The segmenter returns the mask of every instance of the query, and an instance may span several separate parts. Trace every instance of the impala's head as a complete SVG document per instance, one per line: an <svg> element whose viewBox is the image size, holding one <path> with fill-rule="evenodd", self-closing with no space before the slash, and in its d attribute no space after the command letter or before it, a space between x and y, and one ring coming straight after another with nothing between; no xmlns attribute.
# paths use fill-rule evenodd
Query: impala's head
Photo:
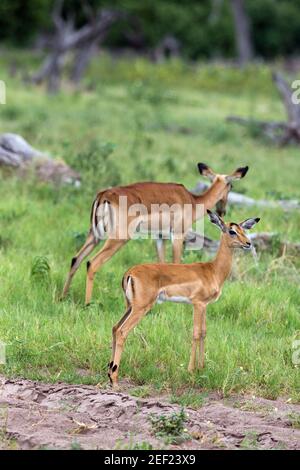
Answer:
<svg viewBox="0 0 300 470"><path fill-rule="evenodd" d="M214 173L210 167L203 163L198 163L198 169L201 175L206 177L214 184L218 185L220 191L218 200L216 206L216 210L219 216L222 217L226 214L226 206L228 198L228 195L232 187L232 182L243 178L247 174L249 167L241 167L235 170L232 174L228 175L218 174Z"/></svg>
<svg viewBox="0 0 300 470"><path fill-rule="evenodd" d="M260 218L253 218L247 219L239 224L231 222L232 223L225 223L219 215L210 211L207 211L211 222L220 228L226 238L228 245L232 248L240 248L248 251L252 247L251 240L247 237L246 230L250 230L254 225L260 221Z"/></svg>

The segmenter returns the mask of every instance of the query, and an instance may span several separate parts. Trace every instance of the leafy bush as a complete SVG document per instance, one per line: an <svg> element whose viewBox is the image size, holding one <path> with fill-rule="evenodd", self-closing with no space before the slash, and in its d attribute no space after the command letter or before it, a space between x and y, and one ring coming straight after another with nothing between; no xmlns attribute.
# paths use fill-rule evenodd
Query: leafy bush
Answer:
<svg viewBox="0 0 300 470"><path fill-rule="evenodd" d="M87 183L89 190L93 193L101 188L118 185L121 179L118 166L112 158L110 158L116 146L110 142L100 142L95 139L88 143L87 147L76 155L73 161L73 166L82 176L84 183Z"/></svg>
<svg viewBox="0 0 300 470"><path fill-rule="evenodd" d="M48 259L44 256L38 256L34 258L31 269L31 278L42 281L49 280L50 276L50 267Z"/></svg>
<svg viewBox="0 0 300 470"><path fill-rule="evenodd" d="M183 408L177 413L175 412L169 415L164 415L158 416L153 414L150 419L155 436L163 439L167 443L177 443L189 437L184 427L187 417Z"/></svg>

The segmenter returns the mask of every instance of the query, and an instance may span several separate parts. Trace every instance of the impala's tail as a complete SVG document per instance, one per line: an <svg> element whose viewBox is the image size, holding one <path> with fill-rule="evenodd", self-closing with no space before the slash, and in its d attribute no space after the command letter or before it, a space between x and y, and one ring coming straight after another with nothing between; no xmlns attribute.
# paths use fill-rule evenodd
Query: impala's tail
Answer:
<svg viewBox="0 0 300 470"><path fill-rule="evenodd" d="M130 304L131 304L133 299L134 293L134 283L133 279L131 275L125 275L123 278L122 282L122 286L126 297L129 303Z"/></svg>
<svg viewBox="0 0 300 470"><path fill-rule="evenodd" d="M112 216L111 205L109 201L105 199L105 192L103 192L98 194L92 206L91 217L91 222L93 233L96 239L101 240L106 238L112 226Z"/></svg>

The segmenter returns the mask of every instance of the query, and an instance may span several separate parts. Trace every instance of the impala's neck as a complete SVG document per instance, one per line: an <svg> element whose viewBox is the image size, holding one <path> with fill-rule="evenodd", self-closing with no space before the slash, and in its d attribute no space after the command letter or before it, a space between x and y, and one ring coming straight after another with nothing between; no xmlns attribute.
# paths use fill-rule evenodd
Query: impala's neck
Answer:
<svg viewBox="0 0 300 470"><path fill-rule="evenodd" d="M219 250L218 251L216 257L213 262L214 269L217 277L221 286L229 276L231 272L233 259L233 248L228 245L228 240L225 234L223 233L221 238Z"/></svg>
<svg viewBox="0 0 300 470"><path fill-rule="evenodd" d="M212 184L203 194L199 195L195 195L191 194L194 204L200 204L204 206L204 212L205 214L207 210L209 210L213 209L216 204L221 198L223 194L224 188L224 181L221 181L223 180L217 178Z"/></svg>

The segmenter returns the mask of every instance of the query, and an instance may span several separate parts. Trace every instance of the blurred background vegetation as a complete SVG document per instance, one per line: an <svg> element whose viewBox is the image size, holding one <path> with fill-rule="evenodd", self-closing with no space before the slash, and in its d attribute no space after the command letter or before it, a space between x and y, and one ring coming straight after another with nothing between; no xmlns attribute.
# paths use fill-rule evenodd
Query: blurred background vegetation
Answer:
<svg viewBox="0 0 300 470"><path fill-rule="evenodd" d="M234 1L226 0L123 0L90 0L87 5L94 10L105 7L113 8L127 12L128 17L114 24L105 40L105 46L113 48L128 48L145 53L155 48L165 36L172 35L178 42L182 56L187 59L222 58L233 58L236 52L233 7ZM300 49L300 0L244 0L245 11L251 25L253 50L256 56L267 59L298 53ZM17 46L34 45L39 33L51 30L52 24L51 13L54 1L49 0L0 0L0 39ZM77 27L85 23L85 9L87 2L80 0L65 0L62 13L66 16L73 14Z"/></svg>

